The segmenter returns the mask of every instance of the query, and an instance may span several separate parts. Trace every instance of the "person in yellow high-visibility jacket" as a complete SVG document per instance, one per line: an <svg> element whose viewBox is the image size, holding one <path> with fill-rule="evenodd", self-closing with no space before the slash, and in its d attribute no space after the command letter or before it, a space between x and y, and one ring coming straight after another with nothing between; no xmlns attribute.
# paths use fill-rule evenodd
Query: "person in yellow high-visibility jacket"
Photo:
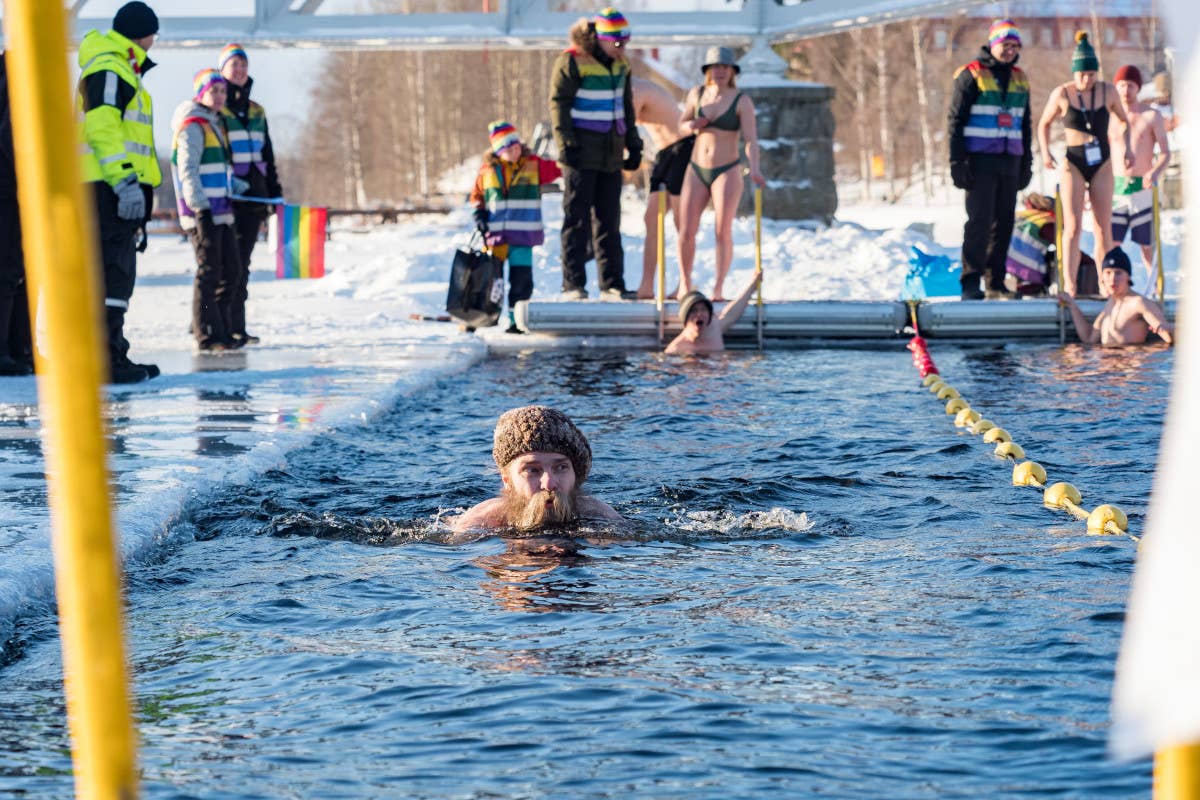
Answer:
<svg viewBox="0 0 1200 800"><path fill-rule="evenodd" d="M136 253L144 249L144 230L153 204L153 190L162 180L154 145L152 100L142 84L142 76L155 65L146 55L157 36L158 20L153 10L143 2L128 2L116 12L110 32L88 31L79 48L80 77L76 105L81 113L81 167L83 179L91 184L95 194L104 280L104 299L111 377L113 383L135 383L159 375L156 364L134 364L128 357L129 344L124 335L124 322L136 276Z"/></svg>

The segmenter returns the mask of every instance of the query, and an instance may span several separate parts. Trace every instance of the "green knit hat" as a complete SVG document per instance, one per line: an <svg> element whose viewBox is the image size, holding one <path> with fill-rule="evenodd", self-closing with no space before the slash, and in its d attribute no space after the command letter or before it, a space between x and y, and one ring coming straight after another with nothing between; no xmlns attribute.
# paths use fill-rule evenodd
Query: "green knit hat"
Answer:
<svg viewBox="0 0 1200 800"><path fill-rule="evenodd" d="M1075 35L1076 43L1072 58L1072 72L1099 71L1099 62L1094 49L1088 40L1088 33L1079 30Z"/></svg>

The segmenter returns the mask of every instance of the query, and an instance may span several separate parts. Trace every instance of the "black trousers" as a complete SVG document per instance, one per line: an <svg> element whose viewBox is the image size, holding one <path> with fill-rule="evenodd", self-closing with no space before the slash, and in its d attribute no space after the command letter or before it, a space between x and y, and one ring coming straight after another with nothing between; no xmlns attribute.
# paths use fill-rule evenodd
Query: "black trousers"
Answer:
<svg viewBox="0 0 1200 800"><path fill-rule="evenodd" d="M598 282L601 290L614 288L625 291L623 252L620 236L620 196L622 185L622 173L585 169L576 169L563 165L564 178L562 244L563 290L584 289L587 283L586 264L593 251L597 262Z"/></svg>
<svg viewBox="0 0 1200 800"><path fill-rule="evenodd" d="M517 302L529 300L533 291L533 278L531 266L513 265L510 261L508 268L509 291L508 296L508 306L511 311Z"/></svg>
<svg viewBox="0 0 1200 800"><path fill-rule="evenodd" d="M231 334L246 334L245 306L248 295L248 281L251 256L256 244L265 214L266 206L258 204L234 204L235 219L234 226L237 247L239 270L231 290L230 305L231 313L230 318Z"/></svg>
<svg viewBox="0 0 1200 800"><path fill-rule="evenodd" d="M103 268L104 302L109 354L113 364L126 362L129 345L123 334L124 320L136 279L136 255L138 232L145 225L145 220L124 220L117 215L117 195L106 182L100 181L93 183L100 240L100 254ZM147 216L152 205L152 197L149 186L142 186L146 199Z"/></svg>
<svg viewBox="0 0 1200 800"><path fill-rule="evenodd" d="M200 348L231 341L231 299L239 268L239 255L233 226L226 224L207 224L188 231L197 262L197 269L194 281L192 312L192 331Z"/></svg>
<svg viewBox="0 0 1200 800"><path fill-rule="evenodd" d="M31 337L18 203L15 199L0 199L0 357L7 356L23 361L32 360Z"/></svg>
<svg viewBox="0 0 1200 800"><path fill-rule="evenodd" d="M1004 289L1006 255L1012 235L1019 182L1018 172L975 171L973 187L966 192L967 220L964 227L961 282L964 288L977 288L980 276L986 277L986 289Z"/></svg>

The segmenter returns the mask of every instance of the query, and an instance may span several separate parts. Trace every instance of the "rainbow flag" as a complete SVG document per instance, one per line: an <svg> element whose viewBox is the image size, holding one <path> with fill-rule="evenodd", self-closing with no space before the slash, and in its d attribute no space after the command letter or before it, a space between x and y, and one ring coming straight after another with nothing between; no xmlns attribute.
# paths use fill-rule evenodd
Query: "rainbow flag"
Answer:
<svg viewBox="0 0 1200 800"><path fill-rule="evenodd" d="M327 209L322 207L310 207L279 204L276 213L276 279L307 278L320 278L325 274L324 259L324 246L326 235Z"/></svg>

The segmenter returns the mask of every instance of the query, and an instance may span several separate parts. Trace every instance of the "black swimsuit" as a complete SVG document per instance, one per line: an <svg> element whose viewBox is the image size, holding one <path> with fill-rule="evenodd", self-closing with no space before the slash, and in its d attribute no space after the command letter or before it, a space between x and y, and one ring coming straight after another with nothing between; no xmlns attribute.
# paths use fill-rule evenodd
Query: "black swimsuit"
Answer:
<svg viewBox="0 0 1200 800"><path fill-rule="evenodd" d="M722 114L711 120L706 127L728 131L738 131L740 127L740 119L736 108L742 95L739 91L733 101ZM711 186L721 174L739 165L740 159L732 162L714 167L703 167L691 161L690 166L703 185L711 191ZM694 118L705 118L701 106L705 87L701 87L697 100L696 110Z"/></svg>
<svg viewBox="0 0 1200 800"><path fill-rule="evenodd" d="M1082 94L1077 90L1080 107L1071 106L1068 95L1068 109L1064 116L1064 128L1090 134L1095 141L1087 144L1067 146L1066 160L1079 171L1086 184L1090 184L1097 173L1109 159L1110 151L1107 132L1109 120L1109 112L1107 108L1105 83L1100 108L1095 107L1095 88L1093 84L1090 101L1091 108L1084 108ZM1100 159L1097 163L1089 165L1086 156L1086 148L1099 144Z"/></svg>

